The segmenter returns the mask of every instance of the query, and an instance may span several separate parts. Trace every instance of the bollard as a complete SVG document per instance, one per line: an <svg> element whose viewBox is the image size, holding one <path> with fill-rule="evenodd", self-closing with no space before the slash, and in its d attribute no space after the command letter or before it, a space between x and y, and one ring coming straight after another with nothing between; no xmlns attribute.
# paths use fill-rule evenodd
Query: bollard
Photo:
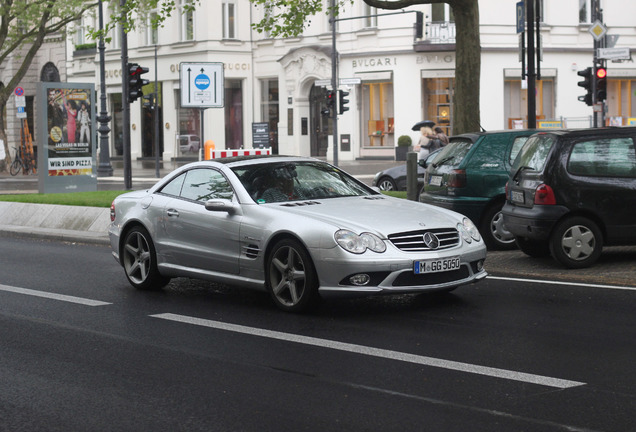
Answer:
<svg viewBox="0 0 636 432"><path fill-rule="evenodd" d="M418 154L415 152L408 152L406 160L407 172L407 200L417 201L419 200L418 193L418 187L417 158Z"/></svg>

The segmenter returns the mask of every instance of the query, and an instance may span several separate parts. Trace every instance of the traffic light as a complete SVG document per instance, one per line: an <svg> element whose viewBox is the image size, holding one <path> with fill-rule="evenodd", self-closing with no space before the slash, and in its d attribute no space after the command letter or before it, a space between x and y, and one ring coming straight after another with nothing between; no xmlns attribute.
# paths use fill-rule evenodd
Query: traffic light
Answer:
<svg viewBox="0 0 636 432"><path fill-rule="evenodd" d="M586 95L578 97L578 100L585 102L587 106L592 106L594 102L593 99L593 88L592 90L593 82L592 83L593 75L593 67L589 67L585 69L577 72L577 75L583 77L583 81L579 81L577 85L584 88L587 92Z"/></svg>
<svg viewBox="0 0 636 432"><path fill-rule="evenodd" d="M141 78L141 75L146 73L150 70L148 68L142 67L138 64L134 63L128 63L128 102L131 103L135 101L143 95L142 87L148 84L149 81Z"/></svg>
<svg viewBox="0 0 636 432"><path fill-rule="evenodd" d="M595 102L600 103L598 102L602 102L606 99L607 93L607 71L604 67L598 66L595 72Z"/></svg>
<svg viewBox="0 0 636 432"><path fill-rule="evenodd" d="M342 114L350 109L346 105L350 102L348 101L350 100L345 98L351 93L343 90L339 90L339 113Z"/></svg>
<svg viewBox="0 0 636 432"><path fill-rule="evenodd" d="M416 39L421 39L423 36L423 13L416 10L415 36Z"/></svg>
<svg viewBox="0 0 636 432"><path fill-rule="evenodd" d="M335 108L335 96L334 91L330 90L331 91L327 91L326 96L327 101L326 106L328 111L328 115L330 115L334 112Z"/></svg>

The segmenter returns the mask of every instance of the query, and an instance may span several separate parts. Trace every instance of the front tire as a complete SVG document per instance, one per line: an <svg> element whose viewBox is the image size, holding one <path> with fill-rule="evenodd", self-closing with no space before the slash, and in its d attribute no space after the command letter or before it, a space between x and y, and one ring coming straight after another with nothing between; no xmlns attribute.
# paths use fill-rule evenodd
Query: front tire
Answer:
<svg viewBox="0 0 636 432"><path fill-rule="evenodd" d="M266 266L266 278L267 288L274 302L280 309L290 312L301 312L313 306L318 301L318 282L314 265L307 251L299 241L292 239L283 239L276 243L267 259Z"/></svg>
<svg viewBox="0 0 636 432"><path fill-rule="evenodd" d="M589 267L597 261L601 254L603 242L601 231L595 223L589 219L584 217L571 217L560 222L555 228L550 239L550 250L553 257L563 265L568 268L576 269Z"/></svg>
<svg viewBox="0 0 636 432"><path fill-rule="evenodd" d="M123 245L122 256L122 261L127 279L132 286L140 290L158 290L164 287L168 283L170 279L163 276L158 272L156 253L154 245L150 235L146 229L137 225L127 232Z"/></svg>

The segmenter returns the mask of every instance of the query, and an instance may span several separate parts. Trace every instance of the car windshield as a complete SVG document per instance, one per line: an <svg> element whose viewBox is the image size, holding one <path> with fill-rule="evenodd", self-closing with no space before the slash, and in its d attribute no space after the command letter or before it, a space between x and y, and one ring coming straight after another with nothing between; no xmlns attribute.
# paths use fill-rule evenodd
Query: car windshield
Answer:
<svg viewBox="0 0 636 432"><path fill-rule="evenodd" d="M244 166L232 168L252 198L259 204L267 203L344 197L349 196L365 196L377 193L333 166L318 162L279 162Z"/></svg>
<svg viewBox="0 0 636 432"><path fill-rule="evenodd" d="M465 139L455 139L443 148L435 158L432 164L434 168L441 166L455 166L459 165L466 155L473 144L471 140Z"/></svg>
<svg viewBox="0 0 636 432"><path fill-rule="evenodd" d="M521 170L525 170L542 171L545 165L549 153L552 146L556 140L556 138L550 135L541 134L530 137L517 156L510 171L516 173Z"/></svg>

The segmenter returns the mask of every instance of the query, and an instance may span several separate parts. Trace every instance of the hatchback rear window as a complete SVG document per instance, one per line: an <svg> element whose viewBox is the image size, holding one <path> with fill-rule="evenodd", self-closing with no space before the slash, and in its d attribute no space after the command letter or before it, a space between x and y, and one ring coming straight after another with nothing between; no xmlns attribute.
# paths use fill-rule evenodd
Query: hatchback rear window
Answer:
<svg viewBox="0 0 636 432"><path fill-rule="evenodd" d="M436 167L444 165L445 166L456 166L460 164L474 143L469 140L460 139L458 140L453 140L441 150L438 156L434 159L433 166Z"/></svg>
<svg viewBox="0 0 636 432"><path fill-rule="evenodd" d="M555 137L548 135L537 135L529 138L517 156L511 169L514 173L521 168L537 171L542 171L544 167L551 148L556 140Z"/></svg>
<svg viewBox="0 0 636 432"><path fill-rule="evenodd" d="M575 143L571 152L567 168L569 172L576 175L591 176L632 177L636 177L636 153L633 140L630 138L616 137L618 138L605 138Z"/></svg>

